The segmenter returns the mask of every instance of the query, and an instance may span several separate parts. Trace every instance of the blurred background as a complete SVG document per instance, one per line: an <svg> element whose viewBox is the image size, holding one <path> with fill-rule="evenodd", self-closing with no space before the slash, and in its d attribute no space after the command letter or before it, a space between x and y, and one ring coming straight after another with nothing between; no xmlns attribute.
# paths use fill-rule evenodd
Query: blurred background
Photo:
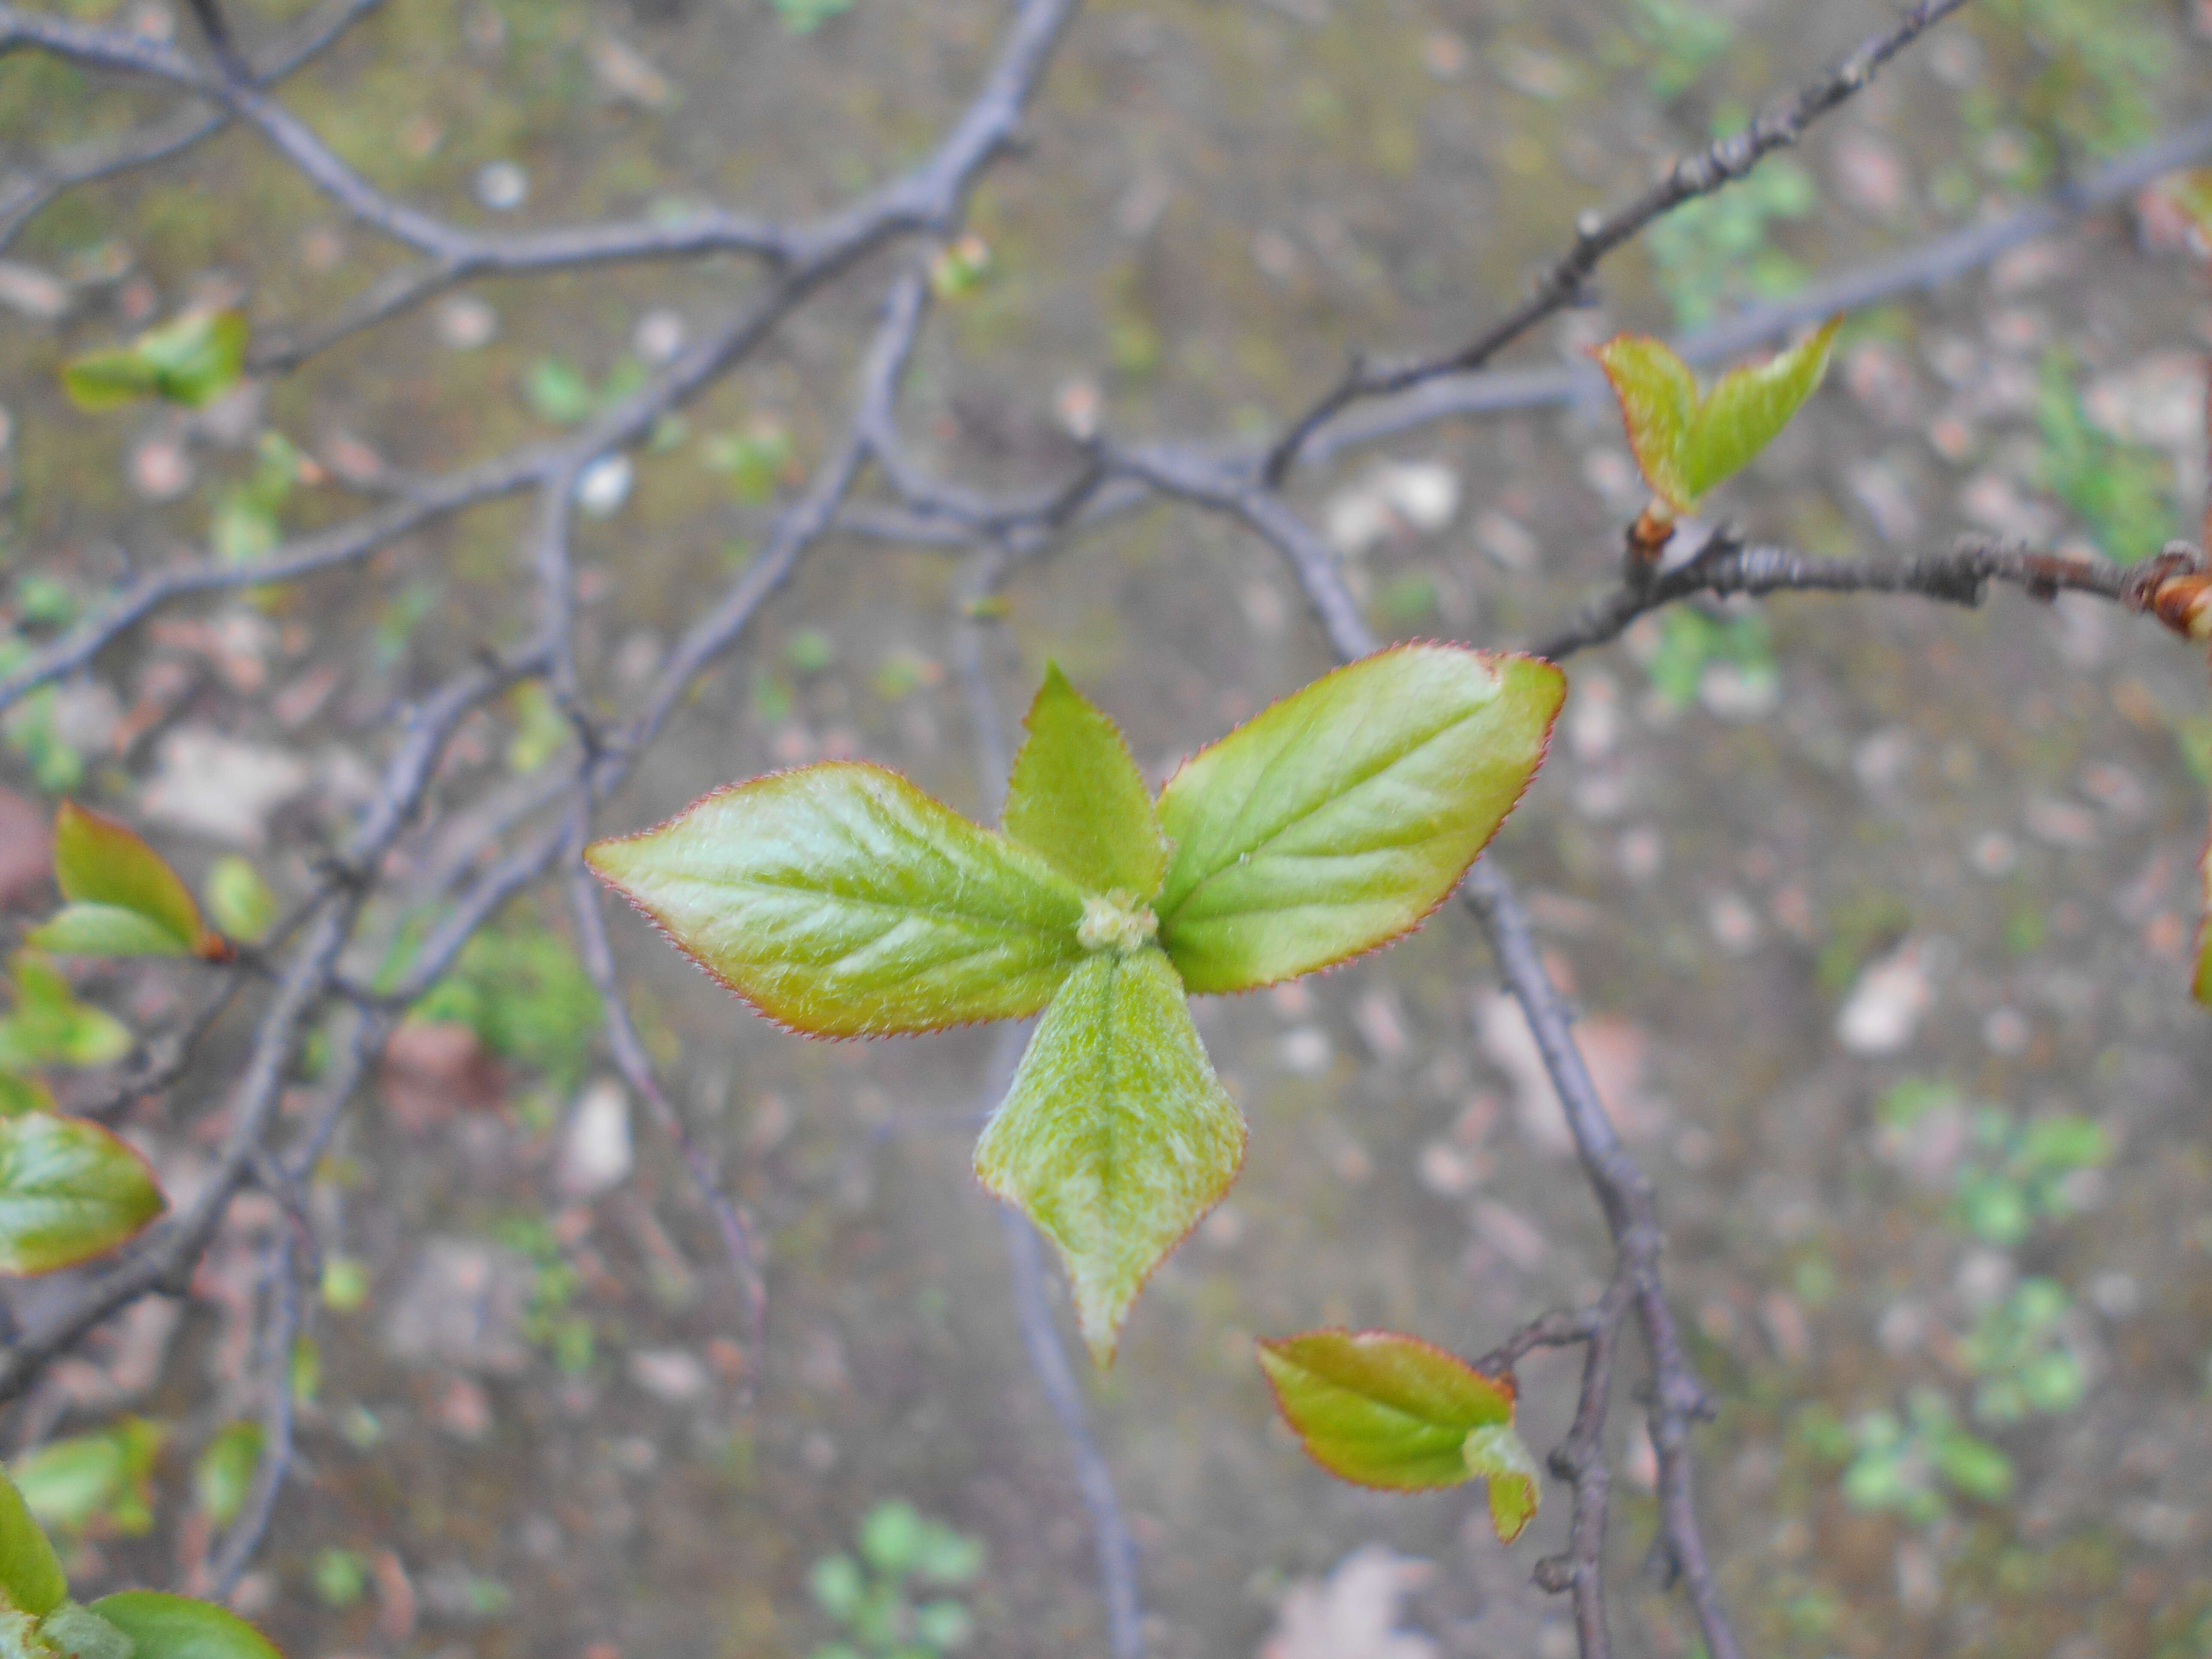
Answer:
<svg viewBox="0 0 2212 1659"><path fill-rule="evenodd" d="M2212 1656L2212 1026L2187 998L2212 740L2204 664L2153 624L2087 599L1968 610L1891 598L1678 608L1571 664L1572 691L1550 762L1500 840L1631 1146L1662 1190L1672 1291L1722 1403L1700 1432L1707 1537L1748 1646L1771 1656ZM615 940L648 1047L762 1239L770 1293L764 1352L679 1163L605 1064L558 883L499 912L414 1011L321 1164L310 1212L331 1263L311 1318L298 1462L240 1602L295 1656L876 1655L872 1607L930 1605L908 1654L1073 1655L1105 1650L1091 1528L1065 1439L1024 1356L995 1208L968 1172L994 1037L813 1042L775 1029L711 985L626 914ZM1080 465L1082 439L1249 441L1324 390L1351 349L1440 350L1525 292L1580 211L1628 198L1893 18L1870 0L1158 0L1094 4L1059 48L1017 152L984 173L899 404L913 453L981 489L1035 492ZM1147 1652L1294 1659L1569 1658L1568 1620L1528 1572L1565 1534L1564 1489L1510 1551L1491 1538L1477 1488L1414 1498L1334 1483L1272 1414L1251 1341L1321 1324L1392 1325L1472 1355L1545 1309L1589 1298L1611 1249L1525 1027L1455 906L1416 936L1322 978L1241 999L1200 999L1200 1029L1253 1124L1230 1198L1154 1279L1113 1370L1079 1377L1138 1549ZM137 574L188 557L257 558L425 479L575 428L642 384L768 278L731 256L471 281L204 409L74 410L58 368L197 303L238 304L259 342L311 334L401 261L250 131L61 194L21 222L0 265L1 669L54 637ZM978 0L383 0L285 87L283 100L380 187L457 222L506 231L702 205L792 221L828 212L913 167L977 88L1006 19ZM2195 533L2206 484L2204 253L2166 192L2127 189L1923 289L1875 283L1848 320L1827 388L1715 510L1811 552L1903 556L1972 532L2128 562ZM900 535L888 508L814 548L599 817L603 834L775 766L855 755L988 816L999 781L981 773L961 653L979 653L1009 726L1054 660L1120 722L1156 781L1178 757L1333 663L1274 551L1231 522L1151 505L1080 528L1014 569L1004 605L965 613L957 553ZM518 550L530 507L495 501L393 539L372 557L167 612L5 715L0 822L6 927L51 907L41 826L68 794L139 824L197 886L220 857L247 856L281 897L371 793L413 699L535 620ZM1595 302L1547 325L1515 369L1559 371L1615 330L1692 331L1809 284L1998 222L2201 122L2212 89L2212 9L2190 0L1974 0L1805 144L1604 267ZM1494 411L1352 447L1299 475L1295 498L1382 631L1522 645L1552 630L1615 570L1643 498L1616 417L1584 375L1524 376ZM905 249L841 276L579 496L577 641L586 700L614 711L660 668L850 419L859 356ZM187 1297L141 1304L11 1409L6 1450L66 1545L78 1592L190 1581L227 1500L224 1425L251 1415L258 1243L276 1211L235 1214ZM394 978L574 731L542 690L472 715L349 958ZM0 58L0 142L20 183L40 159L161 117L177 95L25 52ZM1697 1651L1685 1610L1649 1568L1650 1455L1621 1379L1613 1599L1624 1650ZM179 1084L123 1119L175 1197L197 1172L251 1027L211 1031ZM191 1006L190 972L165 963L76 977L146 1040ZM64 0L64 15L199 50L169 0ZM1521 1377L1540 1450L1564 1433L1577 1371L1539 1354ZM263 43L305 14L289 0L231 0L240 36Z"/></svg>

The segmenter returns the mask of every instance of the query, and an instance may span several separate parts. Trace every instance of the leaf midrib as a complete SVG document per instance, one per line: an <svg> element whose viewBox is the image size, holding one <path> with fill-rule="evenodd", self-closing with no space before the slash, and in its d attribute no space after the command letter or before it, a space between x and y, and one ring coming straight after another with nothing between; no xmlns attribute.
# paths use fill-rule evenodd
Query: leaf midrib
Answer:
<svg viewBox="0 0 2212 1659"><path fill-rule="evenodd" d="M1180 915L1200 890L1247 859L1257 857L1297 826L1328 806L1334 805L1462 726L1498 700L1495 695L1474 708L1462 710L1442 726L1323 798L1305 807L1248 848L1237 848L1237 854L1218 864L1193 883L1176 902L1174 914ZM1259 799L1269 775L1289 757L1292 746L1286 744L1269 762L1251 793L1251 799ZM1372 708L1362 713L1362 726L1374 720ZM1249 801L1237 822L1252 809ZM1170 919L1164 915L1161 925L1166 926Z"/></svg>

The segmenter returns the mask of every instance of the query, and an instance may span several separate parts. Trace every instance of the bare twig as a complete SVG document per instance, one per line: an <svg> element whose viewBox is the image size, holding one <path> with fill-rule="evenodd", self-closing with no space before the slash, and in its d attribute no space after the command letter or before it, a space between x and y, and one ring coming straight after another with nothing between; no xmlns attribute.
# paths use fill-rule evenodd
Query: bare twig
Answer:
<svg viewBox="0 0 2212 1659"><path fill-rule="evenodd" d="M1576 301L1601 260L1674 209L1745 177L1765 155L1796 144L1808 126L1864 88L1882 66L1936 23L1960 8L1966 0L1918 0L1893 28L1868 40L1846 58L1784 102L1762 112L1746 128L1674 164L1665 178L1630 204L1609 215L1590 214L1577 223L1574 246L1538 279L1529 296L1466 344L1444 356L1376 368L1356 360L1335 386L1290 424L1262 463L1261 476L1270 485L1281 483L1312 434L1356 401L1407 392L1431 380L1480 368L1544 319Z"/></svg>
<svg viewBox="0 0 2212 1659"><path fill-rule="evenodd" d="M239 1514L208 1566L210 1597L227 1601L265 1537L294 1456L293 1350L300 1328L302 1269L299 1243L289 1231L281 1230L271 1246L269 1290L270 1309L264 1349L265 1399L262 1416L262 1442L253 1478Z"/></svg>
<svg viewBox="0 0 2212 1659"><path fill-rule="evenodd" d="M1811 556L1770 546L1743 546L1717 538L1692 557L1640 586L1626 584L1590 607L1576 623L1532 647L1533 653L1556 660L1616 637L1641 615L1698 593L1764 595L1785 592L1843 593L1881 592L1909 593L1970 607L1979 605L1990 582L2002 582L2046 600L2061 591L2082 592L2118 601L2125 595L2129 574L2118 566L2079 561L1994 543L1977 542L1907 560L1864 560Z"/></svg>

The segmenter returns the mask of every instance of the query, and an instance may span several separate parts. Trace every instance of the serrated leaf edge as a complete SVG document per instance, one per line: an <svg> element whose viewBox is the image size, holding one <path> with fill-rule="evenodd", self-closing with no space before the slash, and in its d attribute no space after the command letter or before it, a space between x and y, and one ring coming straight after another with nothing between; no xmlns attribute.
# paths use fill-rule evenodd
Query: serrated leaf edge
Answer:
<svg viewBox="0 0 2212 1659"><path fill-rule="evenodd" d="M1340 673L1383 657L1417 649L1440 648L1461 651L1494 661L1526 661L1552 668L1559 678L1559 697L1546 721L1534 762L1488 837L1474 851L1453 882L1445 887L1436 902L1398 931L1363 947L1315 965L1227 991L1209 991L1190 994L1241 996L1312 975L1327 974L1381 951L1418 931L1456 894L1468 871L1506 826L1544 766L1571 683L1560 665L1531 653L1479 647L1461 641L1423 639L1398 641L1344 664L1277 698L1223 735L1182 758L1154 797L1155 807L1177 777L1196 761L1275 707ZM1159 922L1164 937L1169 922L1164 915ZM1175 960L1163 937L1162 948Z"/></svg>

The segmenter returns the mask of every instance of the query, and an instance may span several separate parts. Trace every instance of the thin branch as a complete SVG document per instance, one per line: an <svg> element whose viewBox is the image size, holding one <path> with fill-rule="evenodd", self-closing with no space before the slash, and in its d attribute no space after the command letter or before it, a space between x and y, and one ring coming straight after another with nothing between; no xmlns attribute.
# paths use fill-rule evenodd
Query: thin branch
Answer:
<svg viewBox="0 0 2212 1659"><path fill-rule="evenodd" d="M113 137L70 147L36 161L0 192L0 249L4 249L33 216L66 190L167 158L212 135L233 118L226 110L206 111L195 100L167 115ZM276 52L269 68L252 77L264 85L285 78L313 59L381 0L333 0L322 16L309 20L292 44Z"/></svg>
<svg viewBox="0 0 2212 1659"><path fill-rule="evenodd" d="M226 1602L266 1535L279 1495L289 1475L295 1452L292 1358L301 1318L302 1272L298 1239L286 1228L272 1247L270 1319L264 1354L265 1399L262 1418L263 1439L252 1483L238 1516L209 1565L210 1598Z"/></svg>
<svg viewBox="0 0 2212 1659"><path fill-rule="evenodd" d="M587 808L580 800L567 835L570 910L577 927L579 954L601 998L610 1047L619 1071L684 1161L696 1193L714 1220L746 1319L745 1397L748 1405L757 1395L766 1363L767 1288L757 1251L736 1205L724 1191L714 1160L693 1137L663 1088L630 1014L607 933L599 887L581 856L588 832Z"/></svg>
<svg viewBox="0 0 2212 1659"><path fill-rule="evenodd" d="M2118 566L2079 561L1990 542L1969 542L1943 553L1924 554L1908 560L1870 560L1810 556L1772 546L1743 546L1718 537L1689 560L1638 586L1628 582L1590 606L1576 622L1532 647L1533 654L1556 660L1616 638L1642 615L1692 595L1765 595L1784 592L1842 593L1899 592L1971 607L1980 605L1992 581L2017 586L2034 597L2047 600L2061 591L2083 592L2118 601L2127 597L2130 573Z"/></svg>
<svg viewBox="0 0 2212 1659"><path fill-rule="evenodd" d="M1528 297L1461 348L1443 356L1373 368L1356 360L1336 386L1290 424L1261 465L1261 477L1271 485L1279 484L1313 434L1353 402L1407 392L1426 381L1476 369L1543 320L1577 301L1600 262L1668 212L1745 177L1765 155L1796 144L1809 125L1863 89L1886 64L1931 27L1964 5L1966 0L1918 0L1894 27L1866 41L1846 58L1784 102L1762 112L1745 129L1674 163L1664 179L1632 203L1609 215L1591 214L1577 222L1573 246L1539 278Z"/></svg>

